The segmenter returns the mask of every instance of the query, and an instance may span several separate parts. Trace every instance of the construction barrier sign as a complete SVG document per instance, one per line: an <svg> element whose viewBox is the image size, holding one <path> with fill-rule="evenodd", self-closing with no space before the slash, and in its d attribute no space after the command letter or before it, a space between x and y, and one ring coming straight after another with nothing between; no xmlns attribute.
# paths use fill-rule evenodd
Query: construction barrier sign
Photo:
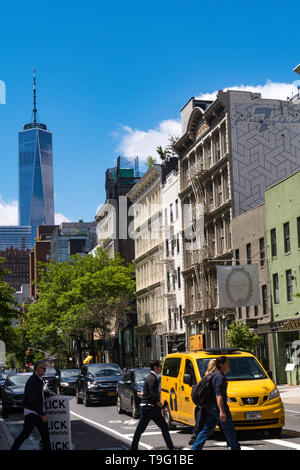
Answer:
<svg viewBox="0 0 300 470"><path fill-rule="evenodd" d="M56 395L45 399L46 413L48 417L48 426L51 445L53 450L73 450L73 445L71 439L71 432L70 413L69 402L72 397Z"/></svg>

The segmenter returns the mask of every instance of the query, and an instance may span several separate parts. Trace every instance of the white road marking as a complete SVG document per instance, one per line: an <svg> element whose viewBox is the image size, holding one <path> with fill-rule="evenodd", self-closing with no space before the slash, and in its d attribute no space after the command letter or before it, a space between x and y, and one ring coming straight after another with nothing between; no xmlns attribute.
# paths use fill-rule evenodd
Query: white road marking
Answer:
<svg viewBox="0 0 300 470"><path fill-rule="evenodd" d="M267 440L264 440L264 442L266 442L277 445L285 447L294 448L292 449L300 450L300 444L293 443L288 441L284 441L279 439L271 439Z"/></svg>
<svg viewBox="0 0 300 470"><path fill-rule="evenodd" d="M144 436L149 436L158 435L162 435L162 432L160 431L154 432L155 431L151 432L145 432L141 435ZM169 431L170 434L175 434L179 432L180 431ZM127 434L127 437L133 437L133 434Z"/></svg>
<svg viewBox="0 0 300 470"><path fill-rule="evenodd" d="M227 447L227 442L214 442L215 445ZM255 450L254 448L246 446L241 445L241 450Z"/></svg>
<svg viewBox="0 0 300 470"><path fill-rule="evenodd" d="M70 412L71 414L95 426L107 431L112 434L113 434L123 439L131 442L130 436L122 434L116 431L115 430L105 426L98 423L71 411ZM146 444L140 442L139 445L144 447L149 450L151 450L154 448L153 447Z"/></svg>
<svg viewBox="0 0 300 470"><path fill-rule="evenodd" d="M300 414L300 412L295 411L291 410L289 410L285 409L285 412L288 412L296 414Z"/></svg>

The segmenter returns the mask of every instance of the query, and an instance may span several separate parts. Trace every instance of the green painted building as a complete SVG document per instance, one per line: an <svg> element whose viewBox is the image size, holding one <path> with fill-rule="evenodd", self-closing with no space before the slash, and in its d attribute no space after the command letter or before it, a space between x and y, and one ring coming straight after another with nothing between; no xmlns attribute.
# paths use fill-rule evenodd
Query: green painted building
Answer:
<svg viewBox="0 0 300 470"><path fill-rule="evenodd" d="M272 307L271 326L273 336L275 369L273 373L277 383L300 384L300 299L294 295L300 292L300 170L291 176L267 189L265 194L266 223L269 278Z"/></svg>

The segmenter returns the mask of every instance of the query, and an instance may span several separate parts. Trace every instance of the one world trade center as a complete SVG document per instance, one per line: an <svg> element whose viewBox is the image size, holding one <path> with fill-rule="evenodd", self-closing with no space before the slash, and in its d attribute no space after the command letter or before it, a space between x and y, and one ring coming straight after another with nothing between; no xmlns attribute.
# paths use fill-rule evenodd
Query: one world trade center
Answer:
<svg viewBox="0 0 300 470"><path fill-rule="evenodd" d="M37 122L36 94L35 71L34 72L34 98L33 121L32 123L24 125L23 130L19 132L19 225L24 226L31 226L32 230L32 240L34 245L38 225L46 224L49 225L54 225L54 200L53 177L52 138L52 133L48 130L46 125Z"/></svg>

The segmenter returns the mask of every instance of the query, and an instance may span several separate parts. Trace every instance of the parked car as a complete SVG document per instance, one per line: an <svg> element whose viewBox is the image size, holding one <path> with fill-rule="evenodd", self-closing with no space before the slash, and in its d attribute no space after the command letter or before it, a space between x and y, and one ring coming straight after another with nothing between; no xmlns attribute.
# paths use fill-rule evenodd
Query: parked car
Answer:
<svg viewBox="0 0 300 470"><path fill-rule="evenodd" d="M62 395L75 395L76 391L76 382L80 373L80 369L64 369L60 371L57 377L57 379L58 393Z"/></svg>
<svg viewBox="0 0 300 470"><path fill-rule="evenodd" d="M116 364L94 363L96 364L87 364L82 367L76 383L76 399L78 404L83 403L86 407L91 404L114 403L116 402L116 393L117 385L123 374L121 368Z"/></svg>
<svg viewBox="0 0 300 470"><path fill-rule="evenodd" d="M7 376L8 375L12 373L16 373L14 371L10 370L5 370L0 372L0 398L1 400L2 391L3 385L4 387L5 380Z"/></svg>
<svg viewBox="0 0 300 470"><path fill-rule="evenodd" d="M140 410L139 411L143 389L144 383L146 379L149 375L151 371L150 369L131 369L127 371L119 382L117 388L117 410L120 415L124 411L130 412L133 418L138 418Z"/></svg>
<svg viewBox="0 0 300 470"><path fill-rule="evenodd" d="M7 375L2 391L2 414L3 418L7 417L8 413L14 410L19 410L17 409L23 408L24 392L25 385L32 373L14 373Z"/></svg>
<svg viewBox="0 0 300 470"><path fill-rule="evenodd" d="M58 388L57 375L57 370L53 367L47 365L46 368L45 374L43 376L43 380L47 387L51 392L57 393Z"/></svg>

